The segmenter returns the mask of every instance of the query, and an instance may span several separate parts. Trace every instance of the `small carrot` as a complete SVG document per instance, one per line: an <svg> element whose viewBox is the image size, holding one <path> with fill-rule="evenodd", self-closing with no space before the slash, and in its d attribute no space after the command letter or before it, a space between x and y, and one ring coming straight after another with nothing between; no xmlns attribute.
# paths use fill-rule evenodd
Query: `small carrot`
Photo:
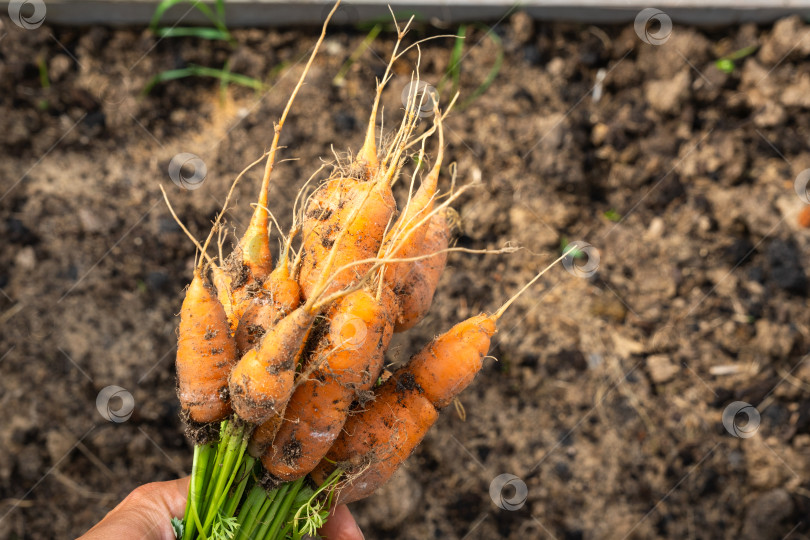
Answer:
<svg viewBox="0 0 810 540"><path fill-rule="evenodd" d="M334 265L339 268L352 262L373 257L377 254L386 228L395 208L395 202L389 184L377 181L365 182L348 178L329 181L323 189L329 194L317 200L312 200L303 225L304 239L299 279L304 297L308 298L323 275L327 260L338 235L345 232L343 241L339 242L335 254ZM365 267L357 267L343 271L332 279L330 291L338 290L353 283L369 269L370 264Z"/></svg>
<svg viewBox="0 0 810 540"><path fill-rule="evenodd" d="M275 164L276 155L283 126L299 91L302 86L326 34L325 24L297 83L290 96L279 120L275 126L273 139L267 155L266 165L257 203L248 226L233 255L242 258L231 278L231 293L233 300L232 328L236 328L241 317L248 308L253 297L260 292L261 285L272 271L272 258L270 249L269 228L268 192L270 180Z"/></svg>
<svg viewBox="0 0 810 540"><path fill-rule="evenodd" d="M417 104L415 99L409 102L402 124L382 161L377 155L375 137L375 123L382 92L390 77L391 68L397 56L397 50L404 34L401 30L391 58L382 79L378 83L364 143L348 174L340 174L324 183L309 201L302 224L303 244L300 253L300 268L298 277L305 299L311 295L316 283L323 277L328 255L337 235L346 230L345 238L336 253L335 267L340 268L353 262L375 257L378 253L396 208L392 187L403 165L402 155L407 147L427 137L429 133L424 134L414 141L410 141L410 136L418 123ZM370 264L349 269L334 277L331 291L338 290L353 283L370 268Z"/></svg>
<svg viewBox="0 0 810 540"><path fill-rule="evenodd" d="M446 264L448 247L450 238L450 227L443 211L433 216L427 224L428 228L424 237L417 247L419 251L408 254L411 256L419 256L435 253L432 257L408 263L409 272L399 277L400 283L399 287L396 291L399 304L399 310L395 328L395 332L402 332L412 327L422 320L429 310L440 278Z"/></svg>
<svg viewBox="0 0 810 540"><path fill-rule="evenodd" d="M349 473L350 482L338 495L339 502L346 503L364 498L383 485L418 445L437 418L437 410L451 403L454 397L470 384L482 366L490 345L491 338L497 330L497 322L509 306L550 268L565 257L566 253L536 276L492 315L481 314L461 322L428 344L379 388L374 401L369 407L348 418L343 430L323 461L310 474L316 483L323 482L336 467L346 468Z"/></svg>
<svg viewBox="0 0 810 540"><path fill-rule="evenodd" d="M300 287L296 281L290 277L287 259L283 258L281 263L266 279L259 294L255 296L253 300L239 319L235 335L237 348L240 354L244 354L249 350L255 348L268 330L300 305Z"/></svg>
<svg viewBox="0 0 810 540"><path fill-rule="evenodd" d="M198 266L182 304L176 363L178 382L178 395L183 408L193 421L203 423L218 421L231 413L228 396L228 373L236 360L236 349L234 340L230 335L226 314L210 287L206 283Z"/></svg>
<svg viewBox="0 0 810 540"><path fill-rule="evenodd" d="M229 385L233 409L243 420L253 423L263 423L273 415L282 413L285 405L291 396L297 363L302 352L315 315L310 306L306 305L300 307L282 319L262 337L259 347L247 351L230 372Z"/></svg>
<svg viewBox="0 0 810 540"><path fill-rule="evenodd" d="M360 413L349 417L340 435L332 446L327 455L310 474L315 483L320 485L338 465L347 471L350 483L338 492L337 502L343 504L361 499L369 495L386 482L401 464L406 460L438 418L438 412L431 402L420 394L417 388L393 385L386 382L377 393L375 400Z"/></svg>
<svg viewBox="0 0 810 540"><path fill-rule="evenodd" d="M444 153L444 138L442 126L442 116L437 113L435 123L438 129L439 146L435 164L422 182L418 190L410 197L404 209L384 240L382 250L386 257L393 258L410 258L428 253L422 246L431 223L422 219L430 214L435 205L439 175ZM396 290L401 287L406 275L413 266L408 263L394 263L387 266L385 272L385 280L392 289ZM452 101L447 111L453 106ZM421 159L423 151L419 153Z"/></svg>
<svg viewBox="0 0 810 540"><path fill-rule="evenodd" d="M192 280L186 292L181 309L181 319L178 332L178 346L176 360L178 395L183 410L193 422L204 423L219 421L231 413L227 382L230 369L237 359L236 344L231 335L226 311L205 279L203 269L207 259L212 268L217 268L206 254L206 248L213 235L216 224L206 240L205 245L201 245L180 220L171 205L162 184L160 188L171 215L200 252L200 262L195 267Z"/></svg>
<svg viewBox="0 0 810 540"><path fill-rule="evenodd" d="M261 460L266 470L281 480L288 481L302 477L312 470L326 454L343 426L349 412L349 408L355 395L354 391L341 385L317 380L317 374L312 380L307 381L295 391L288 404L277 432L274 436L271 445L266 445L261 454ZM260 440L266 440L263 433L258 433L259 437L254 436L252 443L260 448Z"/></svg>

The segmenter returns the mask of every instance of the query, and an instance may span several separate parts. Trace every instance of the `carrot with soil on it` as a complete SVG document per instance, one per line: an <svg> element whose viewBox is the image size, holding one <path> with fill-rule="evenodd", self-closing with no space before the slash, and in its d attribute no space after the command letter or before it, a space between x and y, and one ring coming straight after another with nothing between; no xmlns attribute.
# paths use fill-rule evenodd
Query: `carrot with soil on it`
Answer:
<svg viewBox="0 0 810 540"><path fill-rule="evenodd" d="M281 233L284 241L277 267L268 276L262 285L261 290L254 296L237 323L235 334L238 352L242 356L251 349L257 347L261 339L268 330L300 305L301 299L301 290L297 280L293 278L294 268L290 266L290 256L293 240L300 231L299 218L294 210L294 218L289 233L286 237ZM304 185L296 198L295 208L304 189L323 167L322 165L310 178Z"/></svg>
<svg viewBox="0 0 810 540"><path fill-rule="evenodd" d="M270 149L267 154L267 160L257 203L248 226L232 255L234 259L241 258L235 263L236 268L231 278L231 294L233 298L234 312L232 327L236 329L239 320L250 305L252 298L258 294L263 283L272 273L272 259L269 234L270 214L268 207L268 196L270 181L274 167L281 134L283 127L297 95L302 86L320 47L325 37L326 23L299 79L289 98L278 122L274 127L274 134ZM290 287L282 285L288 293ZM283 271L275 277L281 278Z"/></svg>
<svg viewBox="0 0 810 540"><path fill-rule="evenodd" d="M178 334L178 348L176 358L176 366L178 382L178 396L184 412L193 422L200 423L216 422L228 416L231 412L227 387L228 373L237 359L235 342L231 336L226 313L204 276L203 269L207 260L214 267L213 262L205 253L213 234L213 229L202 247L179 219L170 204L162 184L160 188L170 213L200 252L200 261L195 267L192 280L187 290L181 309L181 318Z"/></svg>
<svg viewBox="0 0 810 540"><path fill-rule="evenodd" d="M411 251L410 256L418 256L434 253L432 257L410 263L406 268L410 270L400 278L397 298L399 302L399 309L394 332L402 332L413 327L425 317L429 310L440 278L446 265L447 257L447 250L451 235L450 226L444 212L433 216L427 224L428 228L422 242Z"/></svg>
<svg viewBox="0 0 810 540"><path fill-rule="evenodd" d="M403 122L383 161L379 160L376 149L375 125L378 108L382 93L391 76L392 65L398 57L397 50L411 22L410 20L403 30L398 30L398 38L382 79L378 81L374 102L364 143L350 170L324 183L308 201L302 224L303 240L298 265L298 278L304 297L308 298L319 281L324 277L326 264L333 244L338 242L339 247L334 265L339 268L355 261L372 258L377 254L396 208L392 185L403 164L399 158L409 143L410 136L419 119L416 100L408 101ZM345 271L332 278L329 291L335 291L355 283L370 268L371 264ZM344 240L339 243L336 236L345 232Z"/></svg>
<svg viewBox="0 0 810 540"><path fill-rule="evenodd" d="M285 250L276 269L271 272L265 280L260 291L253 299L238 321L235 337L238 350L241 355L256 347L266 332L300 305L301 291L297 281L291 277L288 256ZM287 245L292 240L288 238Z"/></svg>
<svg viewBox="0 0 810 540"><path fill-rule="evenodd" d="M418 190L414 194L411 189L406 206L383 241L382 251L388 258L408 258L429 252L421 247L431 223L422 219L433 211L437 197L439 176L444 154L444 143L443 120L452 108L458 95L456 95L444 112L440 112L436 104L434 124L438 132L438 148L436 162L422 182ZM410 271L411 265L407 263L395 263L385 267L385 280L393 290L397 290L401 287L406 274ZM424 155L424 143L419 155L420 164Z"/></svg>
<svg viewBox="0 0 810 540"><path fill-rule="evenodd" d="M285 411L282 423L270 447L256 449L266 470L281 480L289 481L302 477L312 470L325 455L338 435L348 415L350 405L355 398L371 388L383 367L384 353L393 331L393 315L387 312L393 300L387 302L362 289L353 292L336 302L327 315L327 330L308 359ZM254 434L255 445L261 443Z"/></svg>
<svg viewBox="0 0 810 540"><path fill-rule="evenodd" d="M511 304L552 267L568 255L568 251L539 273L492 315L480 314L459 323L427 345L380 387L370 405L349 417L342 431L325 458L310 475L316 483L325 479L339 467L349 474L347 484L338 491L339 503L348 503L367 497L387 481L418 445L438 417L437 410L449 405L458 394L469 385L482 367L490 345L490 340L497 330L497 322Z"/></svg>

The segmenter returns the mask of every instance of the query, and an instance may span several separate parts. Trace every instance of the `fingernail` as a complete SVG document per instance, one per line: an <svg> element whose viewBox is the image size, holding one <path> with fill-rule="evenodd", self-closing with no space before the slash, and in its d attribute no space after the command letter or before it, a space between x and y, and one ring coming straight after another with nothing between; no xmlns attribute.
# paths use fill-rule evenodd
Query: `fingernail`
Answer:
<svg viewBox="0 0 810 540"><path fill-rule="evenodd" d="M357 532L359 536L362 540L365 540L364 534L363 533L359 526L355 522L355 525Z"/></svg>

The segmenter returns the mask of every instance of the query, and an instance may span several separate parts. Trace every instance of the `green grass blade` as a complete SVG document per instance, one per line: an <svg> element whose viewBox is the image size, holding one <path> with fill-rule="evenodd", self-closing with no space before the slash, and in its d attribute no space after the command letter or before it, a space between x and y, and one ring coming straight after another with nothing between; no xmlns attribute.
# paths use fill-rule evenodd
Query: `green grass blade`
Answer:
<svg viewBox="0 0 810 540"><path fill-rule="evenodd" d="M192 70L192 74L198 76L211 77L219 79L223 79L230 83L234 83L257 90L264 89L264 83L254 78L239 74L224 71L221 69L210 68L202 66L193 65L188 68Z"/></svg>
<svg viewBox="0 0 810 540"><path fill-rule="evenodd" d="M173 38L180 37L193 37L202 39L218 41L218 40L227 41L231 38L230 34L217 28L201 27L167 27L165 28L159 28L156 32L159 37Z"/></svg>
<svg viewBox="0 0 810 540"><path fill-rule="evenodd" d="M493 42L497 48L497 55L492 67L488 73L486 78L460 106L459 109L463 109L470 104L488 89L498 75L503 63L504 57L504 50L501 38L489 27L478 23L478 27L486 30L486 34Z"/></svg>
<svg viewBox="0 0 810 540"><path fill-rule="evenodd" d="M176 5L184 3L189 3L219 28L223 23L208 6L197 0L162 0L156 8L151 20L149 27L153 32L157 32L158 26L162 17L168 10Z"/></svg>
<svg viewBox="0 0 810 540"><path fill-rule="evenodd" d="M461 62L463 58L464 45L467 26L462 24L458 29L453 49L451 53L450 61L448 67L447 74L453 82L453 91L454 93L458 91L460 84L460 78Z"/></svg>
<svg viewBox="0 0 810 540"><path fill-rule="evenodd" d="M383 24L377 24L373 26L364 39L355 49L340 69L338 73L333 80L333 84L340 87L345 81L345 77L351 67L371 45L383 28Z"/></svg>
<svg viewBox="0 0 810 540"><path fill-rule="evenodd" d="M169 81L193 76L210 77L251 88L255 90L260 90L264 88L264 84L259 80L239 74L227 72L220 69L209 68L202 66L192 65L185 68L164 71L154 76L147 84L141 92L142 95L146 95L158 84Z"/></svg>

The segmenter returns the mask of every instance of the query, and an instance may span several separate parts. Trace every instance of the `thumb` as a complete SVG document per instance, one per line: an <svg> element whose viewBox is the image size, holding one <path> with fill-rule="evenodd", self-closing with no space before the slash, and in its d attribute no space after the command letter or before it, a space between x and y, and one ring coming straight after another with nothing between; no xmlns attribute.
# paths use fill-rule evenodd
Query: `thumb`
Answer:
<svg viewBox="0 0 810 540"><path fill-rule="evenodd" d="M173 540L174 535L171 525L171 517L182 517L184 513L190 477L186 477L177 480L145 484L134 490L100 522L84 535L80 540L97 540L117 538L142 538L150 540Z"/></svg>

